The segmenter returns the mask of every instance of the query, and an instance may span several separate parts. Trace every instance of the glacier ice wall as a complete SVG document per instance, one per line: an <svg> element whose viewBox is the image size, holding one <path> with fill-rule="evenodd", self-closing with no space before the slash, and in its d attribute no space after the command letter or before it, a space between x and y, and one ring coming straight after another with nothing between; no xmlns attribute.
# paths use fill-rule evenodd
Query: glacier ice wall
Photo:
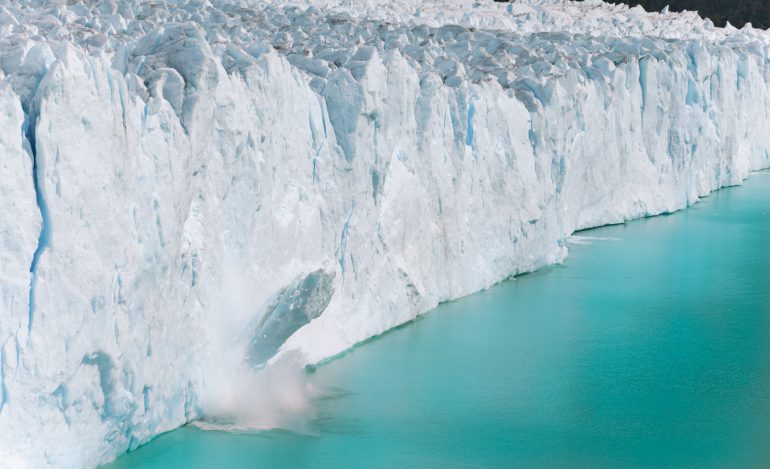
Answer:
<svg viewBox="0 0 770 469"><path fill-rule="evenodd" d="M496 4L485 1L299 1L280 4L250 1L190 0L156 3L24 0L0 6L0 462L2 467L92 467L200 415L208 368L223 347L245 358L259 345L259 360L298 350L309 363L318 362L450 300L565 258L564 238L579 229L677 210L720 187L740 183L752 170L770 166L768 32L716 28L691 13L661 15L598 2L536 1Z"/></svg>

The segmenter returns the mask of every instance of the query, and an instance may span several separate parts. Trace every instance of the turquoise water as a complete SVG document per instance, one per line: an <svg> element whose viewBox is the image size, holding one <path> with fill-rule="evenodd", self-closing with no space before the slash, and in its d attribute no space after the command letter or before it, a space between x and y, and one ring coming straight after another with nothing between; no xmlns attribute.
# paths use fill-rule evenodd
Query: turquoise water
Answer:
<svg viewBox="0 0 770 469"><path fill-rule="evenodd" d="M246 434L207 432L188 427L163 435L112 464L110 468L457 467L558 468L678 467L697 468L770 468L770 173L754 174L744 187L722 190L684 212L579 233L583 236L607 238L573 246L566 263L513 279L482 293L444 305L419 320L368 343L310 373L308 379L322 388L334 391L335 397L317 401L311 436L277 431Z"/></svg>

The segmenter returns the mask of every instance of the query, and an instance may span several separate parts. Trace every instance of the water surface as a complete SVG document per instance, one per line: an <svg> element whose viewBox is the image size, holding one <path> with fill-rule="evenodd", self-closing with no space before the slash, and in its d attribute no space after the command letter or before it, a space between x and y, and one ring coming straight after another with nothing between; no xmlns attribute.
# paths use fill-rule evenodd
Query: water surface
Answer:
<svg viewBox="0 0 770 469"><path fill-rule="evenodd" d="M110 468L479 467L534 468L729 468L769 468L770 460L770 173L759 173L742 187L723 190L676 214L582 232L564 264L513 279L487 291L443 305L420 320L375 339L311 373L308 378L319 387L334 391L337 397L316 401L318 416L311 422L312 436L276 430L251 434L208 432L189 427L173 431L118 459Z"/></svg>

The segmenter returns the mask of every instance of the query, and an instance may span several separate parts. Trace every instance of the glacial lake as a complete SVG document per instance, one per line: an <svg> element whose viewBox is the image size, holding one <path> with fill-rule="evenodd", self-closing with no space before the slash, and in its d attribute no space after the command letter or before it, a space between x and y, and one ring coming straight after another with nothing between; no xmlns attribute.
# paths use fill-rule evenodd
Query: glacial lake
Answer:
<svg viewBox="0 0 770 469"><path fill-rule="evenodd" d="M325 468L368 467L462 468L469 467L534 468L770 468L770 173L755 173L744 186L719 191L684 212L580 232L564 264L512 279L486 291L442 305L419 320L374 339L309 373L307 380L334 395L313 402L316 412L305 434L276 430L251 433L204 431L188 426L163 435L105 467L114 468Z"/></svg>

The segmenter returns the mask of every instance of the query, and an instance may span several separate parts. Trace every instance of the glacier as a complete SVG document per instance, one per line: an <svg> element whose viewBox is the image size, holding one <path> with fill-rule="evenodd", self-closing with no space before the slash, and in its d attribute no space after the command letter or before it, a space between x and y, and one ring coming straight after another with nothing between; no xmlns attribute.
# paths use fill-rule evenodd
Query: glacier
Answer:
<svg viewBox="0 0 770 469"><path fill-rule="evenodd" d="M680 210L720 187L741 183L752 171L770 166L770 33L752 28L717 28L694 13L656 13L598 1L536 0L496 3L486 0L333 0L251 1L242 0L104 1L22 0L0 4L0 387L0 467L93 467L204 414L203 396L217 366L261 367L287 354L298 354L306 364L318 363L448 301L488 287L509 277L561 261L567 254L566 239L577 230Z"/></svg>

